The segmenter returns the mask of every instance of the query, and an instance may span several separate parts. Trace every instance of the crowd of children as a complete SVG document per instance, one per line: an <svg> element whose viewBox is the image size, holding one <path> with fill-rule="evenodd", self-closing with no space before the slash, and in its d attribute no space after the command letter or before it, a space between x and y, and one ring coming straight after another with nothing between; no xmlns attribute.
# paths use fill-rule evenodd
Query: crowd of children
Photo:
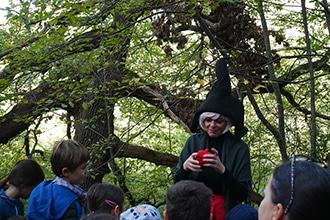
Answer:
<svg viewBox="0 0 330 220"><path fill-rule="evenodd" d="M214 219L212 215L212 190L202 182L191 180L183 180L176 182L166 190L166 206L162 216L156 207L149 204L142 204L124 210L125 200L125 195L122 189L114 184L98 183L92 185L87 192L79 187L88 174L87 163L89 159L89 153L87 148L77 141L69 139L58 142L54 145L50 161L52 170L56 177L51 180L45 180L44 172L38 163L31 159L21 160L15 164L9 174L0 184L0 220L17 220L21 219L34 220L50 220L54 219L71 220L163 220L207 220ZM258 220L258 214L260 220L277 219L308 219L316 213L328 219L330 215L323 211L328 209L327 200L330 195L330 189L327 187L330 181L330 171L308 162L297 162L293 159L290 163L279 166L275 168L270 181L265 190L265 198L260 207L259 213L254 207L243 204L238 204L227 213L226 220ZM304 180L306 175L310 177L310 181L316 178L318 185L314 191L315 184L304 184L304 188L300 189L300 183ZM300 215L295 218L295 209L299 213L308 200L314 209L304 209L304 216ZM23 213L25 209L21 199L28 199L27 214ZM307 195L303 190L311 193L307 200L300 198L300 194ZM269 213L276 213L271 217ZM312 200L315 196L317 201Z"/></svg>
<svg viewBox="0 0 330 220"><path fill-rule="evenodd" d="M125 195L121 188L113 184L99 183L92 185L87 192L78 186L85 180L88 173L87 164L90 157L88 150L83 144L71 139L55 142L50 160L51 168L56 178L49 180L45 180L44 172L38 163L31 159L18 161L14 166L7 177L0 184L0 220L18 220L22 219L33 220L53 220L57 219L68 220L90 220L94 219L103 220L146 219L162 220L161 216L156 208L148 204L134 207L124 212ZM27 214L24 213L25 208L21 199L28 199Z"/></svg>

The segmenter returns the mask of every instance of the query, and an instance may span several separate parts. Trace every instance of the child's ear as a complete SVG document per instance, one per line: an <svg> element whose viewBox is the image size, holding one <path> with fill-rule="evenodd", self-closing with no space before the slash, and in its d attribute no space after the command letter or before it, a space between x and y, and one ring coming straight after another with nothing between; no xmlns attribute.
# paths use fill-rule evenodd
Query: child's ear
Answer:
<svg viewBox="0 0 330 220"><path fill-rule="evenodd" d="M119 205L116 205L113 209L113 215L116 215L114 216L119 217L121 212L120 211Z"/></svg>
<svg viewBox="0 0 330 220"><path fill-rule="evenodd" d="M163 216L164 220L168 220L167 212L166 208L163 212Z"/></svg>
<svg viewBox="0 0 330 220"><path fill-rule="evenodd" d="M62 173L63 177L68 177L70 172L68 168L67 167L63 167L65 168L62 168Z"/></svg>
<svg viewBox="0 0 330 220"><path fill-rule="evenodd" d="M284 219L285 216L284 212L284 208L282 204L278 203L274 208L273 211L273 219L280 220Z"/></svg>

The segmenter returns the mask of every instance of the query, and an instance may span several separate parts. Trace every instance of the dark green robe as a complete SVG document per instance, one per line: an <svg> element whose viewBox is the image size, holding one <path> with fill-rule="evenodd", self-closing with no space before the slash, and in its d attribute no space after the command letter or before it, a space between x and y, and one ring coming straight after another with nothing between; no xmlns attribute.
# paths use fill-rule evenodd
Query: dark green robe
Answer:
<svg viewBox="0 0 330 220"><path fill-rule="evenodd" d="M219 191L222 191L225 198L225 203L226 211L228 211L236 204L238 200L241 202L247 200L251 187L251 176L250 153L247 144L242 140L236 137L229 132L227 132L223 141L223 145L219 146L220 150L219 155L221 161L226 168L226 172L223 174L213 174L221 176L216 179L223 179L219 185ZM197 180L198 178L199 172L187 172L183 170L183 164L191 154L199 150L209 148L209 138L207 132L202 132L202 133L191 135L186 142L186 143L180 154L179 161L176 167L176 173L174 179L175 182L185 179ZM217 183L213 184L217 186Z"/></svg>

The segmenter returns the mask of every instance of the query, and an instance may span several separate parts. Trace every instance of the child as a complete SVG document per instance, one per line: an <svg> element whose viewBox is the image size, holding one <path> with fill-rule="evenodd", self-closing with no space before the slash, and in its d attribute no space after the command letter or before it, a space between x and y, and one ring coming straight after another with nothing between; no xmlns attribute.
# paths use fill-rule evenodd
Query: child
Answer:
<svg viewBox="0 0 330 220"><path fill-rule="evenodd" d="M78 186L83 182L88 172L87 167L87 163L89 159L89 153L86 147L74 140L69 139L56 143L53 149L50 161L52 169L56 177L56 179L43 181L32 192L28 204L27 219L30 220L57 219L80 219L83 213L82 204L86 198L86 192Z"/></svg>
<svg viewBox="0 0 330 220"><path fill-rule="evenodd" d="M258 210L253 207L249 205L245 204L238 204L228 212L225 218L225 220L258 220Z"/></svg>
<svg viewBox="0 0 330 220"><path fill-rule="evenodd" d="M21 160L16 163L5 180L0 183L0 219L4 219L15 215L24 216L24 204L19 198L28 199L34 187L44 180L44 174L41 168L38 163L33 160L28 159L26 160Z"/></svg>
<svg viewBox="0 0 330 220"><path fill-rule="evenodd" d="M192 180L181 180L173 185L167 189L166 194L166 208L163 213L164 220L210 220L211 214L211 206L212 192L204 183Z"/></svg>
<svg viewBox="0 0 330 220"><path fill-rule="evenodd" d="M14 216L9 217L4 220L25 220L27 219L23 216L18 215L14 215Z"/></svg>
<svg viewBox="0 0 330 220"><path fill-rule="evenodd" d="M120 220L130 220L134 219L139 220L162 220L162 218L157 208L149 204L141 204L143 205L138 205L128 209L120 215Z"/></svg>
<svg viewBox="0 0 330 220"><path fill-rule="evenodd" d="M330 219L330 204L329 200L330 196L330 170L320 166L316 163L312 162L311 158L295 155L291 158L291 162L285 163L278 166L274 169L264 190L265 196L258 208L258 220L269 220L273 219L282 220L309 220L313 219L322 220L320 219L326 220Z"/></svg>
<svg viewBox="0 0 330 220"><path fill-rule="evenodd" d="M99 212L107 213L112 215L116 218L114 219L119 219L120 215L123 211L124 207L125 197L124 193L121 188L113 184L100 183L96 183L90 187L87 193L86 208L86 213L90 213Z"/></svg>
<svg viewBox="0 0 330 220"><path fill-rule="evenodd" d="M116 220L117 218L110 214L101 212L95 212L91 213L82 217L80 220Z"/></svg>

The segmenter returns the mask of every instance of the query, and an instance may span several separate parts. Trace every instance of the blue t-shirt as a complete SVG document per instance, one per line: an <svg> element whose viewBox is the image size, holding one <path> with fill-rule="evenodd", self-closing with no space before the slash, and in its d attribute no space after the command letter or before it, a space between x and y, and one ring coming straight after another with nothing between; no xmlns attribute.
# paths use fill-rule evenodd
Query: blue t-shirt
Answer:
<svg viewBox="0 0 330 220"><path fill-rule="evenodd" d="M4 189L0 189L0 220L2 220L6 218L11 216L18 215L24 216L24 206L23 202L19 199L12 199L7 196Z"/></svg>

